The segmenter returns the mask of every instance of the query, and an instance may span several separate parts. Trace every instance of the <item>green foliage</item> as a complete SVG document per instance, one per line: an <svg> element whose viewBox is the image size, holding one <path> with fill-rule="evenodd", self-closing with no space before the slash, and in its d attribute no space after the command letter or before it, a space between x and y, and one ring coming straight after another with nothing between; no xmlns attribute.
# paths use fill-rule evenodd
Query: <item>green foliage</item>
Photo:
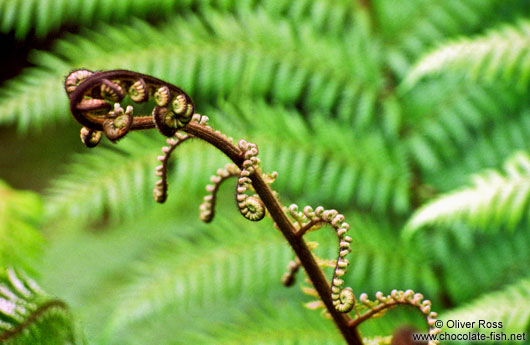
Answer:
<svg viewBox="0 0 530 345"><path fill-rule="evenodd" d="M530 301L530 280L527 278L523 278L519 281L505 287L501 290L492 292L484 295L476 300L474 300L461 307L440 316L442 320L485 320L489 321L502 322L502 331L506 333L521 333L527 331L530 326L530 312L528 308ZM445 328L444 331L454 332L454 329ZM489 328L489 330L499 332L500 329ZM486 333L488 328L480 330L482 333ZM474 324L478 328L478 321Z"/></svg>
<svg viewBox="0 0 530 345"><path fill-rule="evenodd" d="M414 67L404 82L409 87L425 76L453 70L465 73L474 79L483 79L490 82L501 79L511 84L515 84L522 89L527 87L530 71L530 42L529 38L530 28L530 21L521 21L515 27L511 24L505 25L499 29L492 31L481 37L472 39L465 38L453 43L445 44L421 59Z"/></svg>
<svg viewBox="0 0 530 345"><path fill-rule="evenodd" d="M51 48L30 53L32 66L0 87L0 125L13 125L28 138L43 130L62 136L78 137L76 132L56 127L73 124L63 86L65 76L73 69L128 69L152 75L179 86L192 96L198 112L209 116L212 126L237 139L244 138L258 144L264 171L280 173L273 187L283 202L335 208L346 215L352 238L351 266L344 280L356 293L412 289L423 293L444 316L472 321L482 317L501 318L518 330L528 326L527 298L530 251L527 226L530 149L528 19L527 0L486 0L334 1L328 0L200 1L148 0L91 1L0 0L0 29L29 44L33 36L50 39ZM337 344L342 341L333 324L302 305L312 299L300 292L304 272L290 290L279 283L293 253L267 220L253 225L239 218L233 195L235 180L221 186L216 219L207 226L199 223L198 210L209 176L228 161L217 152L193 139L176 149L169 171L169 199L163 207L153 202L154 170L165 139L155 133L134 133L119 142L77 153L60 167L43 196L49 245L42 263L42 285L64 297L83 320L90 343L99 344L193 344ZM0 263L20 266L36 270L34 262L41 239L36 229L40 202L33 196L2 187L9 199L0 198ZM425 326L420 314L394 309L382 318L362 324L363 336L387 336L406 323ZM314 251L321 258L336 258L336 239L328 228L307 236L321 245ZM67 153L73 150L50 143L50 148Z"/></svg>
<svg viewBox="0 0 530 345"><path fill-rule="evenodd" d="M351 12L354 7L353 3L343 0L332 3L325 0L309 1L288 1L270 0L259 2L252 0L239 1L229 0L209 0L205 1L189 0L182 1L170 0L140 1L128 0L106 3L95 0L55 1L42 1L1 0L0 5L3 14L0 18L0 31L7 32L13 30L19 39L24 38L33 31L38 38L57 31L64 26L70 26L93 25L99 22L125 22L131 17L164 19L169 18L182 9L190 11L197 7L213 7L219 10L241 11L251 9L259 8L274 14L287 14L295 19L298 19L309 16L322 28L337 30L347 25L351 19Z"/></svg>
<svg viewBox="0 0 530 345"><path fill-rule="evenodd" d="M28 271L32 271L41 253L43 242L43 236L37 228L41 222L42 214L42 201L38 194L27 191L18 191L11 188L4 182L0 180L0 268L12 266L22 267Z"/></svg>
<svg viewBox="0 0 530 345"><path fill-rule="evenodd" d="M473 186L443 195L426 204L416 211L406 227L405 236L410 236L418 229L426 225L451 224L462 222L478 228L493 228L497 229L503 226L512 229L528 216L528 200L530 196L530 157L525 152L516 154L505 163L505 176L496 171L489 171L483 174L474 176L473 181Z"/></svg>
<svg viewBox="0 0 530 345"><path fill-rule="evenodd" d="M63 302L50 297L32 280L19 272L12 269L0 271L0 343L8 345L32 345L63 344L67 345L82 344L82 340L76 332L69 312Z"/></svg>

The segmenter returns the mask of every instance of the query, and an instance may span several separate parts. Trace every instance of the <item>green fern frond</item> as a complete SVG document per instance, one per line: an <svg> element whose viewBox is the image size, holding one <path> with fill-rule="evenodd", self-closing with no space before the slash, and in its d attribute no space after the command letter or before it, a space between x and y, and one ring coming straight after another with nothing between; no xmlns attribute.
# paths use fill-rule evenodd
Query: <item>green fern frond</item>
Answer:
<svg viewBox="0 0 530 345"><path fill-rule="evenodd" d="M28 272L32 271L41 251L44 240L38 228L42 217L42 201L38 194L27 191L18 191L11 188L4 182L0 180L0 268L15 266L23 268Z"/></svg>
<svg viewBox="0 0 530 345"><path fill-rule="evenodd" d="M111 327L115 332L124 327L129 323L144 319L170 305L176 305L183 316L193 310L206 308L213 305L219 306L232 301L247 298L253 299L267 294L269 289L275 292L274 285L281 286L280 278L290 257L290 250L278 235L270 230L271 224L258 223L250 227L241 218L231 221L219 214L211 225L201 227L205 233L192 243L178 241L161 248L149 259L140 264L137 277L126 289L118 306L115 310Z"/></svg>
<svg viewBox="0 0 530 345"><path fill-rule="evenodd" d="M216 337L216 343L245 343L250 340L249 333L259 338L260 334L251 332L254 319L245 314L243 319L229 320L242 308L251 312L259 310L265 301L286 300L281 304L287 309L281 313L290 313L290 303L297 305L308 300L297 288L287 289L281 284L280 279L286 264L292 257L292 253L280 237L269 229L270 224L256 223L249 227L242 218L232 219L220 213L213 223L194 229L194 241L184 241L179 238L163 246L136 265L137 276L119 293L120 299L107 332L121 343L129 344L123 337L130 337L130 332L145 332L160 324L161 317L169 312L167 322L179 322L179 339L184 343L207 344L211 336ZM348 282L361 289L378 290L399 286L420 287L431 296L438 294L436 278L419 251L409 250L404 257L396 257L395 252L388 251L399 239L388 225L384 234L374 239L373 233L380 230L380 224L358 219L353 221L352 232L355 242L351 272L347 276ZM379 334L383 331L388 333L405 319L420 324L421 318L413 315L400 314L396 317L373 323L365 328L367 334ZM336 256L336 244L330 230L328 234L319 232L318 240L321 244L317 254L321 257ZM270 331L282 332L281 321L268 314L268 322L263 321L262 332L270 324ZM325 324L318 312L310 311L304 319L318 318L322 328ZM303 338L306 333L294 326L297 339ZM232 328L246 327L250 332L231 332ZM268 339L272 345L279 342L275 336ZM205 313L210 317L206 320L199 317ZM383 254L385 259L371 262ZM301 271L297 281L302 281L304 275ZM188 326L184 326L188 321L197 319ZM211 325L219 323L219 329ZM284 336L286 342L291 338Z"/></svg>
<svg viewBox="0 0 530 345"><path fill-rule="evenodd" d="M498 85L494 87L479 85L465 80L445 77L420 84L409 92L401 96L404 102L403 112L412 115L407 118L408 131L405 139L415 161L425 173L436 173L445 167L453 165L454 159L465 155L470 146L476 144L476 137L478 133L488 133L491 127L495 128L504 126L507 118L520 113L525 107L526 93Z"/></svg>
<svg viewBox="0 0 530 345"><path fill-rule="evenodd" d="M481 130L476 136L473 142L469 143L458 165L452 164L449 161L443 165L443 175L435 171L425 175L425 182L434 186L438 190L442 192L450 191L456 185L463 185L467 183L470 175L477 171L488 169L496 169L501 168L503 163L515 152L520 151L526 151L530 150L530 111L526 109L520 113L502 121L496 121L494 126L490 129Z"/></svg>
<svg viewBox="0 0 530 345"><path fill-rule="evenodd" d="M474 176L473 186L441 196L425 205L416 211L406 226L403 235L407 237L411 236L419 229L427 225L448 224L462 222L481 228L488 228L505 226L511 230L522 221L528 214L528 200L530 196L530 157L525 153L521 152L516 154L506 162L504 175L496 171L489 171L483 174Z"/></svg>
<svg viewBox="0 0 530 345"><path fill-rule="evenodd" d="M265 305L251 311L249 315L241 315L233 321L205 331L199 338L195 335L198 343L206 344L210 343L223 344L236 344L249 345L259 343L265 345L272 345L276 344L289 345L303 344L314 345L338 345L344 343L333 330L333 326L330 321L323 319L320 313L302 308L293 303L289 304L285 303L261 303ZM194 338L192 334L189 340Z"/></svg>
<svg viewBox="0 0 530 345"><path fill-rule="evenodd" d="M216 101L221 95L238 90L237 86L244 82L239 91L244 91L254 97L266 97L285 104L300 105L305 109L331 112L338 108L339 116L353 124L357 119L354 111L358 103L364 107L367 119L373 118L377 91L383 84L377 67L380 60L377 48L365 49L364 44L351 45L352 41L370 41L369 32L351 29L346 31L339 37L323 39L320 33L308 23L299 22L295 27L289 20L271 18L261 13L247 20L208 12L205 25L196 17L179 18L156 30L143 22L137 21L132 25L119 27L105 26L101 30L59 41L54 55L42 52L34 54L32 61L40 67L28 70L24 75L11 81L1 90L0 123L17 121L22 130L38 127L42 124L69 118L62 82L71 69L82 67L95 70L118 68L130 69L153 75L182 87L200 104ZM355 67L360 61L367 65L362 70ZM169 41L167 37L179 37Z"/></svg>
<svg viewBox="0 0 530 345"><path fill-rule="evenodd" d="M443 45L420 60L408 75L403 83L403 87L410 88L423 78L430 75L445 73L449 71L456 71L474 80L483 80L491 82L499 79L523 89L527 88L530 78L530 21L522 20L516 24L506 24L477 38L465 38L455 42Z"/></svg>
<svg viewBox="0 0 530 345"><path fill-rule="evenodd" d="M114 221L133 215L137 212L146 208L152 193L146 187L155 183L154 170L157 163L156 159L162 141L157 141L153 136L137 135L132 135L115 148L95 148L96 152L89 152L77 155L74 162L68 168L67 172L61 178L54 181L52 186L49 190L46 202L46 212L49 219L69 217L81 221L99 219L108 211L109 217Z"/></svg>
<svg viewBox="0 0 530 345"><path fill-rule="evenodd" d="M300 301L286 298L280 298L273 300L254 300L238 304L245 312L231 306L213 305L201 310L209 315L207 319L200 318L196 311L190 311L186 316L180 315L176 308L169 308L144 321L132 324L122 332L113 336L109 344L116 345L128 345L148 343L152 340L152 334L157 334L157 345L217 344L221 345L240 344L294 345L298 344L331 345L338 345L343 343L331 321L323 319L319 312L307 309L300 305ZM178 321L179 328L167 327L167 324L173 324Z"/></svg>
<svg viewBox="0 0 530 345"><path fill-rule="evenodd" d="M377 21L382 29L382 34L389 47L387 63L398 76L405 77L411 66L427 49L431 49L439 42L450 37L454 37L463 33L467 34L476 32L482 29L486 23L490 25L503 19L504 17L496 15L499 11L518 14L525 7L520 0L499 1L495 0L469 0L464 2L457 0L413 0L396 6L392 1L377 1Z"/></svg>
<svg viewBox="0 0 530 345"><path fill-rule="evenodd" d="M512 282L527 274L530 263L530 249L527 244L530 240L530 232L524 227L513 233L499 233L493 234L477 233L468 228L459 227L445 232L420 233L417 240L424 244L424 250L433 260L433 265L437 267L437 271L444 287L444 293L456 306L480 296L483 292L498 289L504 285Z"/></svg>
<svg viewBox="0 0 530 345"><path fill-rule="evenodd" d="M525 332L530 326L530 310L527 305L530 305L530 278L522 278L516 283L509 285L498 291L488 293L472 301L461 307L449 311L440 315L439 319L444 320L462 320L475 321L475 329L478 328L478 320L484 320L490 322L502 322L502 331L506 333ZM492 329L489 327L482 327L481 332L485 330L496 331L500 331L500 329ZM456 331L455 329L443 328L446 332Z"/></svg>
<svg viewBox="0 0 530 345"><path fill-rule="evenodd" d="M70 345L83 343L76 331L68 309L64 302L54 299L46 294L34 281L13 269L8 269L0 272L0 343L8 345L32 345L59 344Z"/></svg>
<svg viewBox="0 0 530 345"><path fill-rule="evenodd" d="M241 1L229 1L211 0L206 1L188 0L184 1L168 0L145 1L121 0L108 3L95 0L54 1L40 0L1 0L0 5L0 32L6 33L14 30L17 39L25 39L31 32L40 39L65 27L94 25L100 22L126 22L132 17L148 19L153 18L160 20L167 19L186 12L191 12L196 9L213 8L225 12L235 12L262 9L273 15L280 16L288 16L298 21L307 18L320 28L336 32L351 23L355 3L348 1L331 1L327 0L309 1L285 1L271 0L256 2L251 0Z"/></svg>

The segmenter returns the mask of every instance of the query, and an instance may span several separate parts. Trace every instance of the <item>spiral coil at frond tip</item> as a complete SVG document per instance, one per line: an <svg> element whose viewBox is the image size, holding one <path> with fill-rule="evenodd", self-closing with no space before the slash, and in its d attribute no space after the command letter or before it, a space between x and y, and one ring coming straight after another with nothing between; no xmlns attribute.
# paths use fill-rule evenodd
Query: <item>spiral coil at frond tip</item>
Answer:
<svg viewBox="0 0 530 345"><path fill-rule="evenodd" d="M375 316L381 316L384 311L399 305L410 305L416 307L425 316L429 330L429 335L433 336L440 333L441 329L436 327L436 323L438 315L436 312L431 311L431 301L423 298L425 297L421 294L409 289L405 291L397 290L392 290L390 295L386 296L380 291L376 293L376 301L369 301L367 293L362 293L359 297L359 302L368 310L352 321L355 326L357 326L364 321ZM439 345L439 341L435 340L430 340L428 345Z"/></svg>
<svg viewBox="0 0 530 345"><path fill-rule="evenodd" d="M180 88L148 75L125 70L117 70L93 72L85 69L72 71L65 79L64 86L70 101L70 108L75 119L86 128L81 134L81 139L86 146L93 147L99 143L99 132L104 132L109 139L114 142L124 136L131 130L144 129L156 126L163 135L171 137L179 130L186 126L192 119L194 114L194 105L190 97ZM133 117L133 107L150 99L154 100L155 105L150 114L139 114ZM128 96L131 103L124 112L120 103ZM114 102L114 111L111 107Z"/></svg>
<svg viewBox="0 0 530 345"><path fill-rule="evenodd" d="M168 181L167 174L169 161L171 154L179 145L185 141L190 139L192 136L185 134L183 134L176 132L173 138L168 138L166 141L168 145L162 148L163 155L158 156L157 159L162 163L156 167L156 175L160 178L156 183L153 193L154 200L159 203L163 203L167 200Z"/></svg>
<svg viewBox="0 0 530 345"><path fill-rule="evenodd" d="M242 139L239 141L238 146L242 153L244 159L236 188L236 199L239 210L242 215L249 220L254 221L258 221L264 218L266 212L264 204L257 195L250 196L246 194L247 190L251 188L252 181L251 177L257 169L260 162L258 156L257 158L258 152L257 146Z"/></svg>
<svg viewBox="0 0 530 345"><path fill-rule="evenodd" d="M212 221L215 215L215 209L217 193L222 182L228 179L228 178L238 176L240 173L240 169L236 166L238 165L227 163L223 169L218 169L215 175L211 176L210 181L213 183L206 186L206 189L208 193L204 198L203 202L200 206L200 219L205 222L208 223Z"/></svg>
<svg viewBox="0 0 530 345"><path fill-rule="evenodd" d="M344 281L340 278L345 275L349 262L346 257L351 251L350 245L353 239L346 234L350 227L345 221L345 217L336 210L325 210L321 205L314 210L309 206L305 206L302 213L296 204L291 204L287 210L288 214L295 220L295 225L299 228L298 235L302 237L306 231L319 228L322 223L330 224L336 232L339 242L339 248L338 257L335 264L334 272L331 283L332 297L333 304L338 311L345 313L351 312L356 302L352 288L343 288Z"/></svg>
<svg viewBox="0 0 530 345"><path fill-rule="evenodd" d="M133 120L133 107L129 105L124 112L123 108L122 108L119 103L115 103L113 111L109 112L109 118L104 121L103 126L104 132L108 139L115 143L118 140L125 136L128 132L132 124Z"/></svg>
<svg viewBox="0 0 530 345"><path fill-rule="evenodd" d="M289 287L294 285L296 277L296 274L299 270L301 266L301 261L300 261L297 256L295 259L289 262L288 267L288 271L283 275L281 280L284 286Z"/></svg>

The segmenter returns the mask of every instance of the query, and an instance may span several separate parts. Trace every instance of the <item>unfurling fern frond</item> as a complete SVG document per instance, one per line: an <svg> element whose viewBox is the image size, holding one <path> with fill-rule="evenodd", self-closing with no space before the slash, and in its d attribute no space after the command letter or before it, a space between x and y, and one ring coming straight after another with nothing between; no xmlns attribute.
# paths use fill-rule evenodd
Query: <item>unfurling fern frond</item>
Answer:
<svg viewBox="0 0 530 345"><path fill-rule="evenodd" d="M517 282L507 286L500 290L486 294L468 304L443 314L438 318L442 320L467 320L471 321L480 320L502 322L502 332L525 332L530 326L530 310L528 307L530 304L530 278L523 278ZM458 330L445 328L443 331L453 332ZM496 330L488 326L480 328L490 328L491 331L498 331L498 326ZM475 322L475 327L479 327L478 322Z"/></svg>
<svg viewBox="0 0 530 345"><path fill-rule="evenodd" d="M47 344L68 345L82 344L83 342L76 331L70 314L65 303L48 295L32 280L21 273L17 273L14 269L8 269L0 273L0 343L7 345L43 345Z"/></svg>
<svg viewBox="0 0 530 345"><path fill-rule="evenodd" d="M521 88L527 87L530 79L530 21L522 20L517 25L509 24L475 39L466 38L456 42L443 45L420 60L408 75L404 82L404 87L411 87L419 80L426 76L454 70L466 74L473 79L479 79L490 81L501 79Z"/></svg>
<svg viewBox="0 0 530 345"><path fill-rule="evenodd" d="M21 267L30 272L33 268L43 243L43 238L37 227L41 220L42 216L42 204L41 199L37 194L27 191L19 191L11 189L7 184L0 180L0 268L11 266Z"/></svg>
<svg viewBox="0 0 530 345"><path fill-rule="evenodd" d="M520 152L516 154L505 163L505 175L495 171L489 171L483 174L475 176L473 186L441 196L423 206L415 213L406 226L404 235L409 236L421 227L432 224L465 222L473 226L485 228L505 226L512 229L521 222L528 213L530 194L530 158L528 154Z"/></svg>

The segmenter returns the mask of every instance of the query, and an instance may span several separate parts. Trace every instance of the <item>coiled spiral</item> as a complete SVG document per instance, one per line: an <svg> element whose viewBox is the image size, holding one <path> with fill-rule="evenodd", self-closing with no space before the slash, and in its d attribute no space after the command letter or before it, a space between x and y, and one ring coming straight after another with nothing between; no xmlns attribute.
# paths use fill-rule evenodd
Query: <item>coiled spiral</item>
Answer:
<svg viewBox="0 0 530 345"><path fill-rule="evenodd" d="M294 204L288 208L289 214L295 219L298 225L304 232L313 228L317 228L322 223L330 224L336 232L339 242L339 248L338 257L335 264L334 272L331 283L331 287L332 293L331 297L336 310L345 313L350 312L353 308L355 304L355 297L351 288L343 288L344 280L340 278L345 275L349 262L346 257L351 251L350 245L353 239L345 234L350 228L349 224L345 222L345 217L336 210L326 210L321 206L317 207L314 211L310 206L306 206L302 212L298 212L298 206Z"/></svg>
<svg viewBox="0 0 530 345"><path fill-rule="evenodd" d="M246 194L247 190L251 187L252 181L250 177L255 171L259 163L258 152L257 146L253 143L249 143L244 140L239 140L238 147L242 152L244 159L236 188L236 199L240 213L249 220L254 221L260 221L265 215L265 208L261 200L256 196L250 196Z"/></svg>
<svg viewBox="0 0 530 345"><path fill-rule="evenodd" d="M184 91L173 85L153 77L126 70L116 70L101 72L94 72L87 70L78 70L70 73L65 80L65 89L70 99L70 109L77 121L92 131L104 132L111 141L115 141L122 137L130 130L151 128L155 125L164 136L172 137L181 128L190 122L194 113L194 106L192 101ZM121 102L127 95L133 103L145 102L152 98L156 104L150 114L132 116L132 110L128 110L119 115L116 114L116 108L113 112L111 104ZM93 135L89 136L85 132L82 136L83 142L92 148L98 142Z"/></svg>
<svg viewBox="0 0 530 345"><path fill-rule="evenodd" d="M209 194L204 197L203 202L200 206L200 219L206 223L208 223L212 221L215 215L215 209L217 193L221 184L230 177L234 177L240 175L240 169L236 166L238 165L227 163L223 169L218 169L215 175L211 176L210 180L213 184L206 185L206 189Z"/></svg>

